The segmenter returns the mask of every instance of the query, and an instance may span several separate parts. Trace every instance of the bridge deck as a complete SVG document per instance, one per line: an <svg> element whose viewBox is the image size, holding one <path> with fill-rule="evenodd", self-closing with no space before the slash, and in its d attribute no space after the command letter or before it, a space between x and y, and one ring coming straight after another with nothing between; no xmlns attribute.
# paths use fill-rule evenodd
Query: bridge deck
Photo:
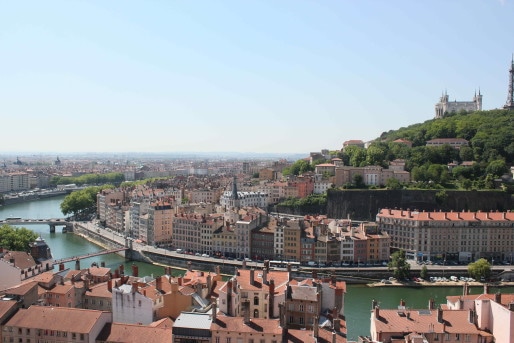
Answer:
<svg viewBox="0 0 514 343"><path fill-rule="evenodd" d="M126 247L121 247L123 248L110 249L102 250L97 252L89 253L84 255L78 256L69 257L57 260L54 260L54 265L57 264L65 263L80 260L86 258L88 258L118 252L129 249Z"/></svg>

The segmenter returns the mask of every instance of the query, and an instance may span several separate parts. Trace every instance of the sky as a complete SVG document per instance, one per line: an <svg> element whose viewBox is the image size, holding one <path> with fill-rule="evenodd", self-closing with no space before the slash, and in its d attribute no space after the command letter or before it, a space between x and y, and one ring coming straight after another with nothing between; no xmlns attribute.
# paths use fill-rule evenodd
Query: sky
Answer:
<svg viewBox="0 0 514 343"><path fill-rule="evenodd" d="M373 140L383 132L433 119L435 104L445 89L451 100L470 101L479 88L483 96L483 109L501 108L507 100L508 72L514 50L514 0L332 0L144 1L57 1L2 1L0 7L0 152L200 152L307 153L324 149L337 150L348 139Z"/></svg>

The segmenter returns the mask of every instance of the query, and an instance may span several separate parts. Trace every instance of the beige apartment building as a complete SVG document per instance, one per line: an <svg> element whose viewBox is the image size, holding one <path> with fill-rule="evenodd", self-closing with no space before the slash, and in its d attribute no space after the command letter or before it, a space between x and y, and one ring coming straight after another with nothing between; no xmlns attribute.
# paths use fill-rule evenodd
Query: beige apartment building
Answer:
<svg viewBox="0 0 514 343"><path fill-rule="evenodd" d="M514 249L514 212L425 212L405 210L382 209L377 215L377 222L380 229L388 232L391 237L391 247L397 250L401 249L405 251L408 258L413 259L436 260L458 260L468 262L483 258L498 261L512 261Z"/></svg>

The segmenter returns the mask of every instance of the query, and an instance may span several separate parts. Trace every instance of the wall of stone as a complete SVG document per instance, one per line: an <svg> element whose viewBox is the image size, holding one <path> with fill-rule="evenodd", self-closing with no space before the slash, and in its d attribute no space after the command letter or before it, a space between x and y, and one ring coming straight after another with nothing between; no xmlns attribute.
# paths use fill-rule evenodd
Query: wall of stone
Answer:
<svg viewBox="0 0 514 343"><path fill-rule="evenodd" d="M327 215L331 218L350 218L356 220L369 220L374 221L377 213L383 208L398 208L431 211L463 211L506 211L514 209L514 202L511 195L503 192L495 191L459 191L445 190L446 196L438 196L438 190L334 190L330 189L327 193Z"/></svg>

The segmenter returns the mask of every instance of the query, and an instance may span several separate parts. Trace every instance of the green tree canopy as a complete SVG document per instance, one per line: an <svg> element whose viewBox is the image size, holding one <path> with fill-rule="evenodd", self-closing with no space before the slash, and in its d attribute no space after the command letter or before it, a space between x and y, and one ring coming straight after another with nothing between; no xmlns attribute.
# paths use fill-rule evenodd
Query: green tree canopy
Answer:
<svg viewBox="0 0 514 343"><path fill-rule="evenodd" d="M88 185L94 185L109 184L118 185L124 181L124 174L112 172L113 173L99 174L85 174L80 176L74 177L69 177L55 176L50 180L50 184L54 186L59 185L67 184Z"/></svg>
<svg viewBox="0 0 514 343"><path fill-rule="evenodd" d="M482 278L488 278L491 274L491 265L486 259L482 258L468 265L468 272L470 276L478 280Z"/></svg>
<svg viewBox="0 0 514 343"><path fill-rule="evenodd" d="M34 242L37 239L38 235L32 231L27 229L24 227L19 228L5 224L0 227L0 246L9 250L16 251L28 251L29 249L30 243Z"/></svg>
<svg viewBox="0 0 514 343"><path fill-rule="evenodd" d="M404 250L400 250L395 252L391 255L391 260L388 264L388 269L393 271L394 277L400 280L409 277L410 273L410 264L407 262L405 252Z"/></svg>
<svg viewBox="0 0 514 343"><path fill-rule="evenodd" d="M302 159L298 160L290 166L285 168L283 171L283 175L287 176L288 175L299 175L304 173L308 171L314 171L314 167L307 162L306 160Z"/></svg>
<svg viewBox="0 0 514 343"><path fill-rule="evenodd" d="M79 191L75 191L66 196L60 206L61 212L65 215L69 215L80 216L81 214L85 214L94 213L96 209L96 196L101 190L114 187L111 185L105 185L103 186L98 186L88 187Z"/></svg>

